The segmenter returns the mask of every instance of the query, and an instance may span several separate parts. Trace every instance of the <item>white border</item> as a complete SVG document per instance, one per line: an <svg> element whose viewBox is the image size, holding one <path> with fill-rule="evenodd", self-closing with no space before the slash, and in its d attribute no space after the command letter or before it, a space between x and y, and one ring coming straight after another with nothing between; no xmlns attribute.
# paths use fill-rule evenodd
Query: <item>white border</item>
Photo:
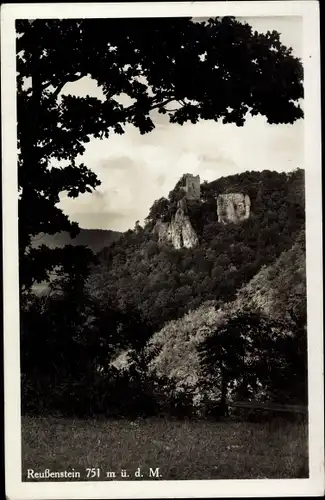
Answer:
<svg viewBox="0 0 325 500"><path fill-rule="evenodd" d="M321 496L324 492L323 362L322 283L322 203L321 178L320 63L319 16L317 0L303 1L239 2L207 2L92 4L2 4L1 21L2 99L3 189L4 337L5 428L6 494L9 500L49 499L160 498L247 497ZM21 481L20 385L18 273L18 222L16 163L16 129L15 32L14 23L16 18L141 17L174 17L181 16L202 17L218 15L255 16L303 16L304 65L305 75L305 155L306 177L306 213L308 321L309 411L309 451L310 479L274 480L235 480L167 481L115 482L29 483Z"/></svg>

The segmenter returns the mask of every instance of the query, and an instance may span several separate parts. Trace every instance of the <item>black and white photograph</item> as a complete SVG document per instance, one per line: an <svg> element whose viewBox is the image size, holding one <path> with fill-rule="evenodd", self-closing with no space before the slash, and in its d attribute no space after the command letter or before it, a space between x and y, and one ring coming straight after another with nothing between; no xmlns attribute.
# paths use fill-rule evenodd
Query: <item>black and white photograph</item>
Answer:
<svg viewBox="0 0 325 500"><path fill-rule="evenodd" d="M322 220L318 1L298 2L222 2L103 4L6 4L2 11L3 224L6 491L8 500L75 498L147 498L320 495L324 492L324 462L322 350Z"/></svg>

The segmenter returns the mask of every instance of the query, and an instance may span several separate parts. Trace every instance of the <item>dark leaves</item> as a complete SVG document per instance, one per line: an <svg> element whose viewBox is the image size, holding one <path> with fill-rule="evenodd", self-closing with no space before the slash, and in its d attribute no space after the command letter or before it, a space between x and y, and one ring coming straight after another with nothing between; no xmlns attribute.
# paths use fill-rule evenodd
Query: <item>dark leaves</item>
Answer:
<svg viewBox="0 0 325 500"><path fill-rule="evenodd" d="M304 115L298 102L303 96L303 69L300 61L292 55L292 51L282 45L279 34L273 31L263 34L253 33L250 26L231 17L211 19L204 23L194 23L189 18L97 19L78 19L17 21L17 95L19 166L19 185L22 191L21 205L27 213L20 212L20 233L22 249L39 230L54 231L71 227L71 223L55 206L62 191L66 190L71 198L92 190L99 186L99 181L84 165L76 166L76 159L85 153L85 145L93 138L108 138L111 133L123 134L127 123L133 124L141 134L149 133L156 127L150 116L150 110L157 109L160 114L168 114L170 122L182 125L187 122L196 123L200 120L221 120L243 127L248 113L265 115L269 123L292 123ZM105 99L65 95L65 84L89 76L102 88ZM115 98L124 93L134 101L131 105L120 105ZM64 162L70 166L49 169L53 161ZM167 108L170 102L178 102L177 108Z"/></svg>

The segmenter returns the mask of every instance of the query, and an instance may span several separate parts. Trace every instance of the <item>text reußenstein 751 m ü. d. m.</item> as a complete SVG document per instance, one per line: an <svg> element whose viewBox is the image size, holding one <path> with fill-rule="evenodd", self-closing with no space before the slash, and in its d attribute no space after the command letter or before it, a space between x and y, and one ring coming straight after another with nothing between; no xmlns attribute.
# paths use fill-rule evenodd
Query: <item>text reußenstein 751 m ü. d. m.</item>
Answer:
<svg viewBox="0 0 325 500"><path fill-rule="evenodd" d="M118 479L142 479L140 478L156 479L163 478L159 467L151 467L143 469L139 467L135 470L127 471L126 469L116 470L107 470L100 468L86 468L83 470L77 470L73 468L69 470L54 471L48 468L41 471L37 470L31 468L27 469L27 480L43 480L60 479L83 480L95 480Z"/></svg>

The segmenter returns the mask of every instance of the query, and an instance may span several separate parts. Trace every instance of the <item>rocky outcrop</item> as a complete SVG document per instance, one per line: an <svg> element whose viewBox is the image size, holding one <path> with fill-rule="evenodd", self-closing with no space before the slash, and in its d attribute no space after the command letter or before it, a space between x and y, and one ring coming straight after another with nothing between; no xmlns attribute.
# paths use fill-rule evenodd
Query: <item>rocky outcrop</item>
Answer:
<svg viewBox="0 0 325 500"><path fill-rule="evenodd" d="M155 230L158 235L158 241L161 243L171 243L175 249L188 248L196 247L199 243L197 235L192 225L187 212L187 207L185 197L178 202L177 211L170 222L165 222L159 221L156 223Z"/></svg>
<svg viewBox="0 0 325 500"><path fill-rule="evenodd" d="M158 220L155 225L154 229L154 233L158 235L158 239L159 243L171 243L172 241L171 224L168 222L163 222L160 220Z"/></svg>
<svg viewBox="0 0 325 500"><path fill-rule="evenodd" d="M236 223L249 218L250 214L250 208L251 204L249 196L242 193L228 193L219 195L217 199L217 206L218 222L227 223L231 222Z"/></svg>
<svg viewBox="0 0 325 500"><path fill-rule="evenodd" d="M154 231L158 236L159 243L167 243L172 244L175 249L188 248L195 248L199 243L197 235L192 225L188 214L187 205L187 196L185 195L178 203L176 212L172 217L170 222L165 222L158 220L155 226ZM241 193L228 193L219 195L217 199L217 207L218 221L226 224L230 222L237 223L250 217L250 208L251 204L249 196Z"/></svg>

